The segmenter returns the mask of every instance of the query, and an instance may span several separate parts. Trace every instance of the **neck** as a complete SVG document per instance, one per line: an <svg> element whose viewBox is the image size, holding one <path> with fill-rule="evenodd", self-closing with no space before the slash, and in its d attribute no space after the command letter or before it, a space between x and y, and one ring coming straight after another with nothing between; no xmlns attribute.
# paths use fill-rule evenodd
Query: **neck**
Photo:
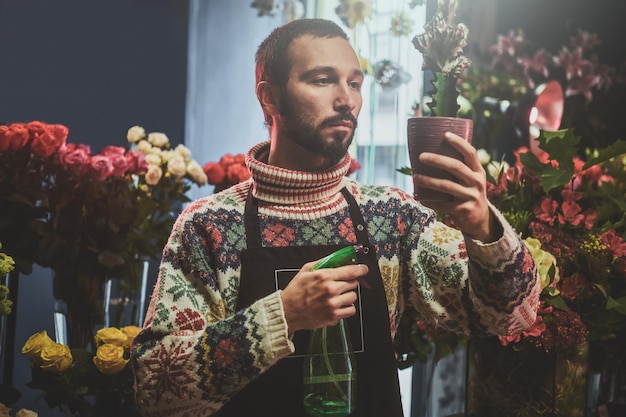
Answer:
<svg viewBox="0 0 626 417"><path fill-rule="evenodd" d="M285 139L273 134L270 140L270 147L268 159L268 164L290 170L300 171L317 172L325 170L334 165L332 161L293 142Z"/></svg>

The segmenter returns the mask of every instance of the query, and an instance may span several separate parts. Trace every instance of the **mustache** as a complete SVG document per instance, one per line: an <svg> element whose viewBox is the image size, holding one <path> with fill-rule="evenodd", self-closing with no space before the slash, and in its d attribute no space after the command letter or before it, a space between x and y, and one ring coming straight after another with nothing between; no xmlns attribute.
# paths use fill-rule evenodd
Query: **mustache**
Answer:
<svg viewBox="0 0 626 417"><path fill-rule="evenodd" d="M339 123L347 121L351 122L353 126L353 129L356 129L358 124L357 119L353 114L349 113L345 114L341 114L327 118L321 124L325 126Z"/></svg>

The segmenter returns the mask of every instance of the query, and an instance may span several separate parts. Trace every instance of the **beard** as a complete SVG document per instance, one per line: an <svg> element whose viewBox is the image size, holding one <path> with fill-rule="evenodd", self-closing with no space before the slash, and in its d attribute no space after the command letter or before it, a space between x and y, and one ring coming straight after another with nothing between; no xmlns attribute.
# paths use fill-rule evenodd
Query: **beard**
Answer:
<svg viewBox="0 0 626 417"><path fill-rule="evenodd" d="M317 124L314 120L314 115L309 112L305 111L294 110L286 94L282 94L281 103L281 113L279 129L280 134L307 150L318 154L328 159L331 165L335 165L344 158L354 137L357 125L357 119L352 113L348 112L327 118ZM343 121L350 121L354 127L351 132L336 131L329 135L322 132L324 128Z"/></svg>

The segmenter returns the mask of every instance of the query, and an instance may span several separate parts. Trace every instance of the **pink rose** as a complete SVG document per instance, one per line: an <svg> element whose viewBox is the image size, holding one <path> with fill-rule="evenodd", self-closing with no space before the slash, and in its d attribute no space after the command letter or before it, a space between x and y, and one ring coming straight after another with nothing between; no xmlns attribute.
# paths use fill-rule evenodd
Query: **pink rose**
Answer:
<svg viewBox="0 0 626 417"><path fill-rule="evenodd" d="M90 165L91 153L90 146L83 144L68 143L58 151L58 160L60 164L64 166L72 172L79 174L84 173Z"/></svg>
<svg viewBox="0 0 626 417"><path fill-rule="evenodd" d="M146 161L145 155L139 152L132 151L128 151L125 156L127 160L128 166L128 171L130 174L134 174L138 175L143 174L147 171L148 165Z"/></svg>
<svg viewBox="0 0 626 417"><path fill-rule="evenodd" d="M110 158L106 156L100 154L92 157L90 165L91 170L91 174L93 178L99 181L103 181L110 176L111 176L114 171L114 167Z"/></svg>
<svg viewBox="0 0 626 417"><path fill-rule="evenodd" d="M111 175L114 176L120 177L124 176L129 168L129 164L127 159L125 155L126 150L122 147L116 146L105 146L99 154L110 158L113 167L113 171Z"/></svg>
<svg viewBox="0 0 626 417"><path fill-rule="evenodd" d="M15 151L19 150L25 147L30 138L29 130L24 124L14 123L8 126L4 125L0 126L0 152Z"/></svg>
<svg viewBox="0 0 626 417"><path fill-rule="evenodd" d="M33 154L43 158L48 158L65 144L69 131L68 127L58 124L48 125L38 121L34 121L27 124L33 140L31 146Z"/></svg>

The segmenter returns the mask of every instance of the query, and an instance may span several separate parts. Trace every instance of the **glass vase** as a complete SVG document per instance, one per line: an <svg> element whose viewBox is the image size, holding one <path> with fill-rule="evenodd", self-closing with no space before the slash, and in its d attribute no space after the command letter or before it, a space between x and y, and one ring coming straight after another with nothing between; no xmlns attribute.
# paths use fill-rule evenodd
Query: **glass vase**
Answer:
<svg viewBox="0 0 626 417"><path fill-rule="evenodd" d="M137 259L137 269L135 275L140 278L138 283L130 283L124 282L118 279L108 279L104 285L104 298L103 302L104 314L104 327L121 327L131 325L142 327L144 321L148 273L149 269L149 263L148 259Z"/></svg>
<svg viewBox="0 0 626 417"><path fill-rule="evenodd" d="M307 413L313 417L334 416L338 417L347 416L356 410L356 363L345 321L342 319L329 326L311 331L308 348L304 360L304 406Z"/></svg>
<svg viewBox="0 0 626 417"><path fill-rule="evenodd" d="M588 345L573 347L563 351L546 353L528 346L511 345L502 346L497 338L475 338L469 342L469 371L467 391L467 415L471 417L537 417L541 416L560 417L585 417Z"/></svg>

